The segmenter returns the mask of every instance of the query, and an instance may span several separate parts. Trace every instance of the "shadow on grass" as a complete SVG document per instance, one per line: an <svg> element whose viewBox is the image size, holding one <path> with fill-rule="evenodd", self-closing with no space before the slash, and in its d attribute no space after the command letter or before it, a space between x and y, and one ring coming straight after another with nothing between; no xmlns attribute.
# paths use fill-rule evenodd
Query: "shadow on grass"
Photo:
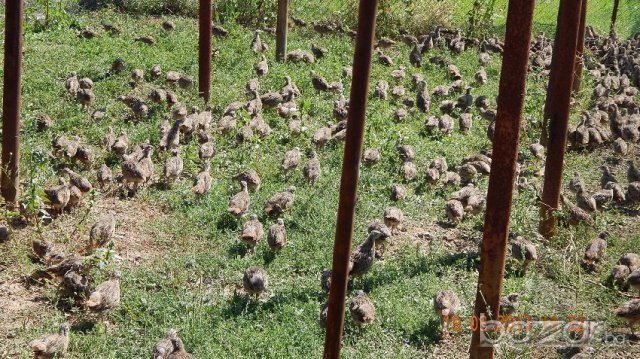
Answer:
<svg viewBox="0 0 640 359"><path fill-rule="evenodd" d="M96 322L88 321L84 321L84 320L73 324L71 327L71 331L75 333L79 333L86 334L90 333L94 328L96 324Z"/></svg>
<svg viewBox="0 0 640 359"><path fill-rule="evenodd" d="M248 250L246 246L240 242L236 242L229 246L228 255L231 258L243 257L248 254Z"/></svg>
<svg viewBox="0 0 640 359"><path fill-rule="evenodd" d="M216 223L216 228L219 230L225 230L230 231L235 230L239 228L239 220L233 216L226 212L225 213L221 215Z"/></svg>
<svg viewBox="0 0 640 359"><path fill-rule="evenodd" d="M432 321L427 322L423 327L413 333L409 334L409 343L414 346L418 348L425 348L432 345L437 344L441 339L441 334L439 333L440 323L434 320L430 320Z"/></svg>
<svg viewBox="0 0 640 359"><path fill-rule="evenodd" d="M317 300L317 293L311 293L304 290L294 291L296 292L279 293L265 300L260 297L256 298L245 293L234 293L233 297L227 302L227 306L222 311L222 315L225 319L229 319L260 312L271 313L288 304L295 303L305 303ZM262 297L267 296L264 293Z"/></svg>

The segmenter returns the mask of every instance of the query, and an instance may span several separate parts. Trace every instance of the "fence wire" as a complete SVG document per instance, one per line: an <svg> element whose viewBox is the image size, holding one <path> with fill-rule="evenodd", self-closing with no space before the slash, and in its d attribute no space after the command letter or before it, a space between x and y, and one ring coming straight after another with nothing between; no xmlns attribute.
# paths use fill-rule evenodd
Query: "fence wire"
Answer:
<svg viewBox="0 0 640 359"><path fill-rule="evenodd" d="M504 35L506 20L508 0L380 0L378 22L378 35L396 35L402 30L416 34L425 33L435 25L440 25L455 28L460 28L476 35L487 34ZM350 29L356 29L358 0L328 0L313 2L306 0L290 0L290 12L294 18L308 24L329 24ZM640 0L618 0L617 18L615 24L615 32L619 38L630 38L640 31ZM592 26L597 33L604 35L609 33L612 15L616 0L589 0L587 7L587 25ZM537 0L534 18L534 33L544 32L549 37L554 36L560 0Z"/></svg>
<svg viewBox="0 0 640 359"><path fill-rule="evenodd" d="M426 33L436 25L461 29L473 35L493 34L504 35L508 0L379 0L379 8L377 32L379 36L396 36L402 31L417 35ZM28 22L44 16L46 12L64 11L69 16L80 9L93 9L105 6L112 6L127 14L148 15L161 15L161 14L198 17L199 0L25 0L28 5L25 9ZM359 0L289 0L289 10L292 17L304 24L334 27L345 31L356 30ZM615 31L619 38L630 38L640 31L640 0L588 0L587 23L600 35L609 34L612 15L617 4ZM233 21L249 26L274 26L278 0L213 0L215 22L223 23ZM554 36L560 0L536 0L536 7L534 15L534 34L544 32L549 38ZM0 5L0 15L4 8Z"/></svg>

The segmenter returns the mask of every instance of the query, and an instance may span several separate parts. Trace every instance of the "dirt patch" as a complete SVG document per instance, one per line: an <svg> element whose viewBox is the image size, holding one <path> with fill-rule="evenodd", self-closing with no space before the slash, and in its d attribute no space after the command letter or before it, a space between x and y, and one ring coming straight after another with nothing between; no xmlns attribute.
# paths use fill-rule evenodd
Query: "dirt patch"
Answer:
<svg viewBox="0 0 640 359"><path fill-rule="evenodd" d="M441 222L407 222L403 236L415 245L420 247L421 251L426 254L432 246L437 245L445 248L445 250L465 253L478 251L482 238L482 234L468 231L457 227L451 226L447 223Z"/></svg>
<svg viewBox="0 0 640 359"><path fill-rule="evenodd" d="M48 225L42 226L30 226L14 231L14 238L5 244L12 247L8 253L10 262L21 263L17 259L31 253L30 241L36 238L54 243L65 252L86 254L90 229L102 214L113 212L116 218L116 227L112 247L121 259L117 265L124 268L130 268L151 262L167 249L163 243L167 242L161 225L168 216L166 212L152 205L135 200L122 200L112 197L97 198L93 205L87 204L61 216ZM12 265L0 266L0 358L16 357L20 354L16 350L25 348L28 344L21 333L38 326L41 318L53 315L57 311L45 295L47 286L27 285L24 280L30 275L29 268Z"/></svg>
<svg viewBox="0 0 640 359"><path fill-rule="evenodd" d="M15 357L17 348L24 347L27 343L17 334L37 322L44 316L49 314L50 306L48 300L40 295L41 288L33 288L29 289L19 281L15 281L0 284L0 358Z"/></svg>
<svg viewBox="0 0 640 359"><path fill-rule="evenodd" d="M30 238L37 238L61 245L67 252L86 253L89 240L89 232L94 223L104 214L113 213L116 218L116 227L113 239L113 247L118 255L124 260L122 264L126 267L138 265L149 262L163 253L164 249L161 238L164 234L157 224L164 222L168 215L162 209L141 201L129 200L123 200L113 197L99 198L93 205L86 204L82 207L75 209L70 213L65 214L46 226L38 228L30 226L17 233L17 239L24 239L23 243L29 243Z"/></svg>

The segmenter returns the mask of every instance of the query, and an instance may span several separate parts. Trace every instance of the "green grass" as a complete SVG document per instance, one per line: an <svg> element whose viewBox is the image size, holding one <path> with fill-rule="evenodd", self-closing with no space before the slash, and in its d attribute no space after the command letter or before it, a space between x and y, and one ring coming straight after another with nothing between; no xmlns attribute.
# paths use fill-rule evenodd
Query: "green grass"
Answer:
<svg viewBox="0 0 640 359"><path fill-rule="evenodd" d="M534 12L534 33L545 32L548 36L552 36L555 32L559 5L559 1L555 0L537 0ZM631 0L621 0L619 6L616 30L620 37L625 38L633 35L640 30L640 22L634 14L637 14L640 6L637 1ZM593 26L596 31L601 34L607 34L609 30L614 1L602 0L589 1L587 7L587 25ZM494 29L499 34L504 34L505 30L507 11L509 0L495 0L493 19ZM474 0L464 0L452 9L455 12L452 16L454 22L460 26L467 23L458 19L468 19L469 13L473 6ZM483 1L489 3L492 1Z"/></svg>
<svg viewBox="0 0 640 359"><path fill-rule="evenodd" d="M147 356L153 343L169 328L179 328L188 349L201 358L227 357L308 358L321 356L324 334L316 321L326 298L319 286L320 273L331 264L343 144L330 143L319 151L323 174L316 186L306 184L299 169L286 178L279 169L284 152L296 146L309 150L314 130L333 120L331 112L334 95L314 92L307 71L314 69L331 81L341 78L341 69L352 61L353 45L347 38L332 36L321 38L312 33L295 29L290 33L289 48L309 49L311 41L329 49L329 55L312 65L276 64L273 51L267 53L271 71L261 82L262 91L279 89L286 74L299 86L306 130L298 139L289 137L285 121L269 110L263 114L274 132L267 138L238 145L232 135L215 137L218 153L212 162L213 189L199 201L190 192L191 179L199 169L196 140L184 144L185 173L172 190L144 189L127 202L167 213L159 218L141 218L140 226L153 231L149 251L162 249L141 265L111 262L106 268L93 270L95 283L105 278L110 268L122 269L122 306L107 317L108 324L83 325L84 313L76 308L67 320L75 322L71 336L70 357L133 358ZM415 148L417 167L422 170L436 157L445 157L452 168L465 157L490 146L485 134L487 122L477 118L470 134L425 135L422 129L425 117L414 111L402 124L391 120L396 105L371 98L367 113L365 147L380 147L384 160L373 168L362 167L353 246L364 240L366 225L392 204L404 210L409 229L426 231L434 237L428 240L397 236L391 253L361 280L351 284L347 296L362 287L376 303L377 320L361 332L347 317L342 355L349 358L416 358L429 356L458 358L465 354L470 336L468 330L456 335L452 343L437 344L438 321L430 303L438 289L453 288L463 300L463 319L471 313L477 279L475 244L482 236L482 215L467 218L453 235L467 245L461 251L446 240L447 231L430 232L445 218L443 207L450 191L411 182L408 199L395 205L389 200L389 184L401 181L396 146L399 137ZM115 97L133 92L128 85L129 73L104 77L115 57L123 57L129 70L161 64L164 71L176 70L197 78L197 22L193 19L175 17L178 30L168 34L159 27L162 19L121 15L108 10L78 15L78 26L98 25L101 20L113 21L125 30L123 35L80 40L70 28L25 34L22 121L23 172L39 189L53 184L63 163L45 158L55 134L77 135L97 150L107 126L126 129L133 143L159 140L158 124L167 111L157 106L142 123L125 122L127 110ZM537 242L542 258L535 270L523 277L515 276L509 263L505 292L524 292L523 311L533 315L583 315L618 326L610 309L626 299L621 294L584 280L601 281L622 253L637 250L640 238L636 219L618 208L598 215L596 228L561 229L551 246L544 248L534 235L537 224L537 205L534 193L515 193L511 230ZM298 189L294 206L284 217L289 239L286 249L272 257L263 239L254 255L247 255L237 239L242 223L226 217L227 200L238 188L229 178L244 168L255 168L263 178L263 187L251 197L251 212L261 213L266 198L294 184ZM230 38L213 40L219 55L214 61L212 100L215 121L229 102L244 99L244 83L254 77L253 66L259 59L249 49L252 33L229 22ZM75 247L87 238L88 226L68 217L69 228L29 227L0 248L6 254L0 261L0 283L10 283L39 267L27 259L29 238L38 235ZM7 351L10 357L28 357L27 342L40 334L51 332L66 318L54 305L58 300L54 284L34 288L54 303L40 307L43 314L12 331L16 338L0 341L0 353ZM93 108L107 108L108 118L94 124L75 102L67 99L62 83L71 71L94 79L97 99ZM544 98L544 82L529 76L520 153L528 154L527 146L537 138ZM602 273L586 274L578 266L586 242L605 228L614 234ZM579 169L593 190L599 178L598 166L608 159L606 151L592 153L571 151L566 157L565 178ZM270 275L269 291L258 303L235 291L241 287L242 272L251 265L262 265ZM435 51L457 63L466 79L471 79L478 66L473 50L458 57ZM500 64L497 55L488 69L491 82L475 91L496 101ZM417 71L426 76L430 87L449 82L442 70L429 64ZM571 117L574 123L581 108L588 108L593 82L588 78ZM44 133L37 132L33 121L38 113L47 112L55 121L54 128ZM195 89L177 91L183 104L204 107ZM99 151L92 170L77 168L94 181L94 170L106 159L117 172L118 162ZM502 349L501 358L532 357L537 348ZM397 64L409 67L407 46L389 51ZM374 63L371 82L388 77L391 69ZM138 35L154 35L158 44L149 47L132 41ZM166 153L155 154L156 173L160 173ZM142 95L164 82L150 80ZM486 191L487 178L481 178L476 185ZM79 228L80 238L70 238L73 227ZM275 44L272 36L264 35L272 50ZM413 94L409 75L403 84ZM127 235L131 229L119 227L118 232ZM350 81L342 79L348 94ZM261 216L266 227L274 223ZM623 178L623 165L615 170ZM97 204L106 200L98 194ZM431 114L439 112L434 103Z"/></svg>

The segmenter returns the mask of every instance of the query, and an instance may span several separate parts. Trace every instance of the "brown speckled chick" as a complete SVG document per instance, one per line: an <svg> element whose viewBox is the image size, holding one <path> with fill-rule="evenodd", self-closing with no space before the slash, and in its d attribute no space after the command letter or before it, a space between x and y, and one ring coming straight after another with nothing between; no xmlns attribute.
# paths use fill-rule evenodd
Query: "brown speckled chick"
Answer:
<svg viewBox="0 0 640 359"><path fill-rule="evenodd" d="M601 232L598 237L591 240L587 245L583 258L582 262L585 267L590 270L596 270L599 263L604 259L606 252L607 244L605 240L606 236L607 236L606 232Z"/></svg>
<svg viewBox="0 0 640 359"><path fill-rule="evenodd" d="M105 164L102 164L100 168L96 171L96 177L101 188L105 188L111 182L113 177L111 169Z"/></svg>
<svg viewBox="0 0 640 359"><path fill-rule="evenodd" d="M454 225L458 225L462 220L464 216L464 208L462 202L456 199L450 199L445 205L445 210L448 220Z"/></svg>
<svg viewBox="0 0 640 359"><path fill-rule="evenodd" d="M507 316L512 315L518 309L521 296L519 293L512 293L502 297L500 301L500 314Z"/></svg>
<svg viewBox="0 0 640 359"><path fill-rule="evenodd" d="M184 165L182 159L179 154L179 150L175 147L172 151L172 156L168 158L165 162L164 167L164 174L166 181L168 187L170 188L173 183L179 178L183 170Z"/></svg>
<svg viewBox="0 0 640 359"><path fill-rule="evenodd" d="M305 177L311 184L315 184L321 174L321 170L320 163L317 153L313 150L310 155L310 159L309 160L303 169L303 173Z"/></svg>
<svg viewBox="0 0 640 359"><path fill-rule="evenodd" d="M110 279L97 286L88 299L85 304L91 311L101 311L114 309L120 305L120 299L121 295L120 288L120 272L113 272L110 277Z"/></svg>
<svg viewBox="0 0 640 359"><path fill-rule="evenodd" d="M243 286L246 292L250 295L257 297L265 290L268 285L268 277L266 271L259 267L256 266L248 268L244 273L243 280Z"/></svg>
<svg viewBox="0 0 640 359"><path fill-rule="evenodd" d="M247 212L249 208L250 204L250 199L247 182L241 180L241 190L229 199L229 205L227 211L231 214L235 216L240 216Z"/></svg>
<svg viewBox="0 0 640 359"><path fill-rule="evenodd" d="M369 234L365 241L356 248L352 253L350 259L348 270L350 276L355 277L361 276L370 270L373 265L375 254L375 239L383 234L379 231L373 229Z"/></svg>
<svg viewBox="0 0 640 359"><path fill-rule="evenodd" d="M385 248L388 243L388 239L392 236L392 232L385 224L380 222L376 220L369 224L367 229L368 233L373 233L371 232L376 231L381 232L375 236L375 246L379 251L379 253L376 253L376 257L380 257L383 255Z"/></svg>
<svg viewBox="0 0 640 359"><path fill-rule="evenodd" d="M69 201L70 197L70 189L64 178L60 177L59 180L59 185L44 190L46 196L51 206L53 214L57 214L62 213L62 211L67 205Z"/></svg>
<svg viewBox="0 0 640 359"><path fill-rule="evenodd" d="M66 355L69 343L69 327L66 323L60 326L58 334L48 335L30 342L30 345L34 353L34 357L37 359L60 358L64 357Z"/></svg>
<svg viewBox="0 0 640 359"><path fill-rule="evenodd" d="M608 280L611 285L616 286L623 289L627 286L626 280L630 273L629 266L619 264L614 266L611 270Z"/></svg>
<svg viewBox="0 0 640 359"><path fill-rule="evenodd" d="M261 184L261 180L258 174L255 170L251 169L247 169L233 177L233 180L240 181L238 182L244 181L246 182L250 191L254 192L259 190Z"/></svg>
<svg viewBox="0 0 640 359"><path fill-rule="evenodd" d="M640 299L632 299L619 307L615 310L615 314L620 318L626 320L629 324L632 334L635 335L634 326L640 323Z"/></svg>
<svg viewBox="0 0 640 359"><path fill-rule="evenodd" d="M417 176L417 168L415 164L410 160L405 160L401 166L400 171L405 181L409 181L413 179Z"/></svg>
<svg viewBox="0 0 640 359"><path fill-rule="evenodd" d="M109 213L100 217L98 221L93 225L90 231L90 247L95 248L106 245L108 243L109 243L115 231L116 221L115 217L113 213Z"/></svg>
<svg viewBox="0 0 640 359"><path fill-rule="evenodd" d="M331 278L332 272L330 269L326 269L322 272L321 277L321 288L327 293L329 293L331 286Z"/></svg>
<svg viewBox="0 0 640 359"><path fill-rule="evenodd" d="M631 288L632 290L637 291L638 291L640 295L640 269L636 269L635 271L631 272L627 278L627 283Z"/></svg>
<svg viewBox="0 0 640 359"><path fill-rule="evenodd" d="M593 196L587 192L584 188L585 187L581 185L577 187L576 202L577 206L583 210L589 213L596 211L597 207L597 204Z"/></svg>
<svg viewBox="0 0 640 359"><path fill-rule="evenodd" d="M168 359L195 359L195 356L187 352L181 339L177 337L171 339L173 345L175 349L173 353L171 353L168 357Z"/></svg>
<svg viewBox="0 0 640 359"><path fill-rule="evenodd" d="M525 274L527 270L530 263L534 262L538 259L536 247L531 243L518 235L511 246L513 258L522 264L521 272Z"/></svg>
<svg viewBox="0 0 640 359"><path fill-rule="evenodd" d="M93 101L94 101L96 97L92 89L88 88L86 89L82 88L77 91L76 96L77 101L81 104L82 109L88 109Z"/></svg>
<svg viewBox="0 0 640 359"><path fill-rule="evenodd" d="M286 191L277 193L270 198L265 204L264 211L267 215L272 216L278 215L289 209L292 205L294 201L294 194L296 189L294 186L290 186Z"/></svg>
<svg viewBox="0 0 640 359"><path fill-rule="evenodd" d="M461 304L456 294L451 290L440 290L434 297L433 302L434 306L434 310L436 314L440 319L440 323L443 336L448 336L449 334L448 325L450 322L449 318L454 315L458 313Z"/></svg>
<svg viewBox="0 0 640 359"><path fill-rule="evenodd" d="M366 324L370 324L375 318L375 308L373 303L369 297L361 290L357 290L355 293L356 295L351 301L349 305L350 316L356 323L360 327Z"/></svg>
<svg viewBox="0 0 640 359"><path fill-rule="evenodd" d="M363 156L363 161L365 165L373 165L377 163L381 160L381 155L379 150L375 148L369 148L364 151Z"/></svg>
<svg viewBox="0 0 640 359"><path fill-rule="evenodd" d="M399 229L399 227L404 219L403 212L399 208L391 207L386 209L384 213L384 222L387 227L393 232Z"/></svg>
<svg viewBox="0 0 640 359"><path fill-rule="evenodd" d="M84 177L76 173L68 168L64 168L65 173L67 173L69 177L70 181L72 185L77 187L81 192L86 193L90 191L91 191L92 187L91 183Z"/></svg>
<svg viewBox="0 0 640 359"><path fill-rule="evenodd" d="M630 271L634 271L638 269L640 269L640 255L639 255L635 253L626 253L619 259L618 264L624 265L628 267Z"/></svg>
<svg viewBox="0 0 640 359"><path fill-rule="evenodd" d="M194 184L192 188L192 192L198 197L202 196L209 191L212 185L212 178L209 172L210 168L210 162L206 161L203 166L202 170L198 173L194 181Z"/></svg>
<svg viewBox="0 0 640 359"><path fill-rule="evenodd" d="M284 224L284 220L282 218L278 218L276 223L271 226L268 233L267 238L268 243L271 250L275 251L279 251L286 245L287 237L286 229Z"/></svg>
<svg viewBox="0 0 640 359"><path fill-rule="evenodd" d="M286 152L282 163L282 168L285 174L294 169L297 167L301 159L301 152L299 148L295 146L295 148L291 150Z"/></svg>
<svg viewBox="0 0 640 359"><path fill-rule="evenodd" d="M390 188L391 192L391 199L395 201L399 201L405 199L407 194L407 190L405 186L401 184L392 184Z"/></svg>
<svg viewBox="0 0 640 359"><path fill-rule="evenodd" d="M249 221L244 224L241 235L241 240L249 249L252 253L254 251L257 244L262 238L264 234L263 226L256 215L252 214Z"/></svg>
<svg viewBox="0 0 640 359"><path fill-rule="evenodd" d="M581 223L589 224L593 224L593 220L589 213L570 202L565 195L561 195L563 205L566 209L569 215L569 224L573 226L577 226Z"/></svg>
<svg viewBox="0 0 640 359"><path fill-rule="evenodd" d="M158 341L155 345L152 351L152 359L167 359L170 354L175 350L172 339L177 338L177 331L173 329L169 329L164 338Z"/></svg>

